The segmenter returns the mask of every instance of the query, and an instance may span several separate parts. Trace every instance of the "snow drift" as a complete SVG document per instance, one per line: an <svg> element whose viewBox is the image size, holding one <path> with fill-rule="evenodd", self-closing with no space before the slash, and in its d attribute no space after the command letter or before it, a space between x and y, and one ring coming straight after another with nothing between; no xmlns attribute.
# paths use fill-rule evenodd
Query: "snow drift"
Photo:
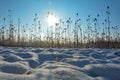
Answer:
<svg viewBox="0 0 120 80"><path fill-rule="evenodd" d="M95 49L97 48L82 49L76 48L64 49L46 48L48 49L42 48L22 48L0 47L0 80L120 80L120 75L119 77L120 71L120 49Z"/></svg>

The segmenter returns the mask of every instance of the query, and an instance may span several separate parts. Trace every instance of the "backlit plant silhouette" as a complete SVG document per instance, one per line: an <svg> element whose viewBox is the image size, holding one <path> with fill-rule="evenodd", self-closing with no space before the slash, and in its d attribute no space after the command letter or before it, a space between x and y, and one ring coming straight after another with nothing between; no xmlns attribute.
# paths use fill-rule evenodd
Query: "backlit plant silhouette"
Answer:
<svg viewBox="0 0 120 80"><path fill-rule="evenodd" d="M71 20L73 19L69 17L68 19L64 21L63 19L58 20L58 22L56 22L54 26L49 26L48 23L44 23L47 25L43 25L41 22L41 19L39 18L37 13L35 14L33 19L33 23L23 25L21 20L22 19L18 18L17 23L14 23L15 20L12 19L12 11L10 10L8 10L8 15L9 13L8 19L6 18L3 18L3 24L1 24L0 29L0 45L3 46L22 47L76 47L74 48L82 47L80 48L87 47L87 48L89 47L108 48L120 48L120 27L118 26L111 26L110 13L110 8L111 7L107 6L105 15L106 14L107 15L104 21L100 21L99 18L101 17L100 14L97 14L97 16L93 17L92 18L90 14L84 22L79 16L80 13L76 13L75 16L76 16L76 20ZM54 15L54 13L50 12L48 12L46 17L48 18L49 15ZM87 23L83 26L82 22L83 22ZM6 21L8 20L10 22L7 23Z"/></svg>

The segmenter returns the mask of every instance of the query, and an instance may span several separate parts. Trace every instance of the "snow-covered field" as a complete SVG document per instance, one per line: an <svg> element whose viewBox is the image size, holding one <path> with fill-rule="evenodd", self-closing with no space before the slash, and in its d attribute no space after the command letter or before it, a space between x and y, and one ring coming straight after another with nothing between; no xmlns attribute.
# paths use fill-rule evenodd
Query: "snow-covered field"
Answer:
<svg viewBox="0 0 120 80"><path fill-rule="evenodd" d="M73 48L66 49L44 48L16 48L4 47L0 47L0 80L120 80L120 49L98 49L94 48L84 49L80 49L76 48L72 49Z"/></svg>

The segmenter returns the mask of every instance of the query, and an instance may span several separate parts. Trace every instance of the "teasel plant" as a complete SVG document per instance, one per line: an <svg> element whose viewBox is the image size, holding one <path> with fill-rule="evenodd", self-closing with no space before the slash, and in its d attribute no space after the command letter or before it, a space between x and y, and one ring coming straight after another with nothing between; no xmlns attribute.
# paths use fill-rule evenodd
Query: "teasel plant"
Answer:
<svg viewBox="0 0 120 80"><path fill-rule="evenodd" d="M60 25L59 27L60 23L56 22L58 23L55 23L55 27L54 36L54 45L55 47L59 47L60 43L59 45L60 41Z"/></svg>
<svg viewBox="0 0 120 80"><path fill-rule="evenodd" d="M21 22L19 17L18 19L18 44L16 45L20 46L20 38L21 40L20 35L21 37L20 32L20 26Z"/></svg>
<svg viewBox="0 0 120 80"><path fill-rule="evenodd" d="M100 15L98 13L97 15L97 35L98 35L97 37L99 40L100 36L100 28L99 19Z"/></svg>
<svg viewBox="0 0 120 80"><path fill-rule="evenodd" d="M33 47L33 33L32 24L31 27L29 29L29 46L32 47Z"/></svg>
<svg viewBox="0 0 120 80"><path fill-rule="evenodd" d="M47 23L46 35L46 39L47 43L46 46L49 47L50 47L50 33L49 28L49 24ZM50 12L48 12L47 15L47 20L50 14Z"/></svg>
<svg viewBox="0 0 120 80"><path fill-rule="evenodd" d="M91 19L90 21L91 15L88 15L88 19L86 20L87 22L87 32L86 30L88 37L87 35L88 41L87 40L88 47L92 46L90 44L90 34L91 22L90 24Z"/></svg>
<svg viewBox="0 0 120 80"><path fill-rule="evenodd" d="M97 18L94 18L94 47L98 46L97 45Z"/></svg>
<svg viewBox="0 0 120 80"><path fill-rule="evenodd" d="M66 47L67 41L67 29L68 28L64 27L64 47Z"/></svg>
<svg viewBox="0 0 120 80"><path fill-rule="evenodd" d="M79 47L79 27L80 27L79 23L80 19L78 17L79 14L78 13L76 14L77 20L75 22L75 30L76 42L76 47Z"/></svg>
<svg viewBox="0 0 120 80"><path fill-rule="evenodd" d="M105 39L106 43L105 44L107 48L108 35L108 30L107 26L107 22L106 18L104 22L105 30Z"/></svg>
<svg viewBox="0 0 120 80"><path fill-rule="evenodd" d="M37 13L35 13L34 18L34 29L33 27L34 31L34 46L38 45L37 44L37 24L38 20Z"/></svg>
<svg viewBox="0 0 120 80"><path fill-rule="evenodd" d="M100 40L101 42L100 38L101 40L100 35L101 29L100 28L99 19L100 15L98 13L97 15L97 39L98 43L97 41L97 47L100 47Z"/></svg>
<svg viewBox="0 0 120 80"><path fill-rule="evenodd" d="M118 26L114 26L111 28L113 32L112 36L113 34L113 38L114 39L110 40L114 42L114 48L117 48L118 46L119 37L119 33L118 30L119 30Z"/></svg>
<svg viewBox="0 0 120 80"><path fill-rule="evenodd" d="M22 26L22 30L21 34L22 32L21 36L22 34L21 39L21 46L24 47L25 47L25 26Z"/></svg>
<svg viewBox="0 0 120 80"><path fill-rule="evenodd" d="M41 36L42 32L40 20L38 22L38 28L39 40L39 46L42 46L41 41Z"/></svg>
<svg viewBox="0 0 120 80"><path fill-rule="evenodd" d="M9 46L15 46L13 45L14 43L14 28L15 30L14 23L12 18L12 14L11 10L8 10L9 14Z"/></svg>
<svg viewBox="0 0 120 80"><path fill-rule="evenodd" d="M83 45L83 31L81 26L82 24L82 20L80 18L80 25L78 26L80 31L80 46L82 49Z"/></svg>
<svg viewBox="0 0 120 80"><path fill-rule="evenodd" d="M62 21L61 26L62 26L61 29L61 46L64 47L65 40L65 36L64 38L65 34L64 36L65 30L64 31L65 27L64 29L65 26L64 21Z"/></svg>
<svg viewBox="0 0 120 80"><path fill-rule="evenodd" d="M81 25L82 23L82 21L79 17L77 20L77 24L78 32L77 30L78 34L78 43L77 41L78 47L82 47L83 39L83 34L82 36L83 33ZM77 12L77 17L79 15ZM79 43L80 43L80 44L79 45Z"/></svg>
<svg viewBox="0 0 120 80"><path fill-rule="evenodd" d="M62 19L60 19L58 25L59 23L59 27L58 36L58 42L57 40L58 47L61 47L61 42L62 38L61 34L62 36L61 30L62 32Z"/></svg>
<svg viewBox="0 0 120 80"><path fill-rule="evenodd" d="M28 32L29 28L29 25L27 23L25 26L25 33L26 31L25 36L25 41L26 47L30 45L28 43L29 35L29 30Z"/></svg>
<svg viewBox="0 0 120 80"><path fill-rule="evenodd" d="M76 32L77 28L76 30L76 25L77 23L75 21L75 25L73 30L74 36L74 41L73 42L75 48L76 46L77 36Z"/></svg>
<svg viewBox="0 0 120 80"><path fill-rule="evenodd" d="M101 48L104 47L105 47L105 25L103 21L102 26L103 27L101 35L102 39L102 43Z"/></svg>
<svg viewBox="0 0 120 80"><path fill-rule="evenodd" d="M73 44L74 42L74 47L78 47L79 43L78 36L78 21L79 23L78 18L78 13L76 13L76 17L75 24L73 30L74 35L74 39Z"/></svg>
<svg viewBox="0 0 120 80"><path fill-rule="evenodd" d="M110 40L111 36L110 31L110 22L111 24L110 19L110 8L111 7L107 6L107 11L106 12L107 18L107 22L108 34L108 48L110 48Z"/></svg>
<svg viewBox="0 0 120 80"><path fill-rule="evenodd" d="M5 25L6 27L5 23L6 19L4 18L3 18L3 25L1 30L2 32L2 46L6 45L5 44Z"/></svg>
<svg viewBox="0 0 120 80"><path fill-rule="evenodd" d="M70 37L71 25L72 21L70 17L69 20L68 18L66 22L67 26L66 24L67 36L67 41L66 45L69 46L70 46Z"/></svg>

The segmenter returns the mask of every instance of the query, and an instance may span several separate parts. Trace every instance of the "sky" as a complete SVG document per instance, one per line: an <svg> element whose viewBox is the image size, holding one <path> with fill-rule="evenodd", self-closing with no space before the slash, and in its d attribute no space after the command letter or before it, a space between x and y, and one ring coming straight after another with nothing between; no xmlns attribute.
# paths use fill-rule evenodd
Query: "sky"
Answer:
<svg viewBox="0 0 120 80"><path fill-rule="evenodd" d="M97 16L97 14L100 14L100 18L101 24L106 18L106 7L109 6L110 6L110 12L111 12L110 16L111 22L111 26L115 25L120 26L120 15L119 17L120 12L119 7L120 9L120 0L0 0L0 25L2 25L3 20L4 16L7 20L9 14L8 10L11 10L12 12L11 14L13 19L16 25L17 21L17 19L20 18L23 25L26 24L32 24L33 22L34 14L37 13L43 25L47 25L45 23L45 19L47 15L48 12L53 12L59 19L66 20L67 20L70 16L73 21L76 19L76 13L79 13L79 16L82 20L85 26L86 24L85 20L86 20L88 15L90 14L93 18Z"/></svg>

